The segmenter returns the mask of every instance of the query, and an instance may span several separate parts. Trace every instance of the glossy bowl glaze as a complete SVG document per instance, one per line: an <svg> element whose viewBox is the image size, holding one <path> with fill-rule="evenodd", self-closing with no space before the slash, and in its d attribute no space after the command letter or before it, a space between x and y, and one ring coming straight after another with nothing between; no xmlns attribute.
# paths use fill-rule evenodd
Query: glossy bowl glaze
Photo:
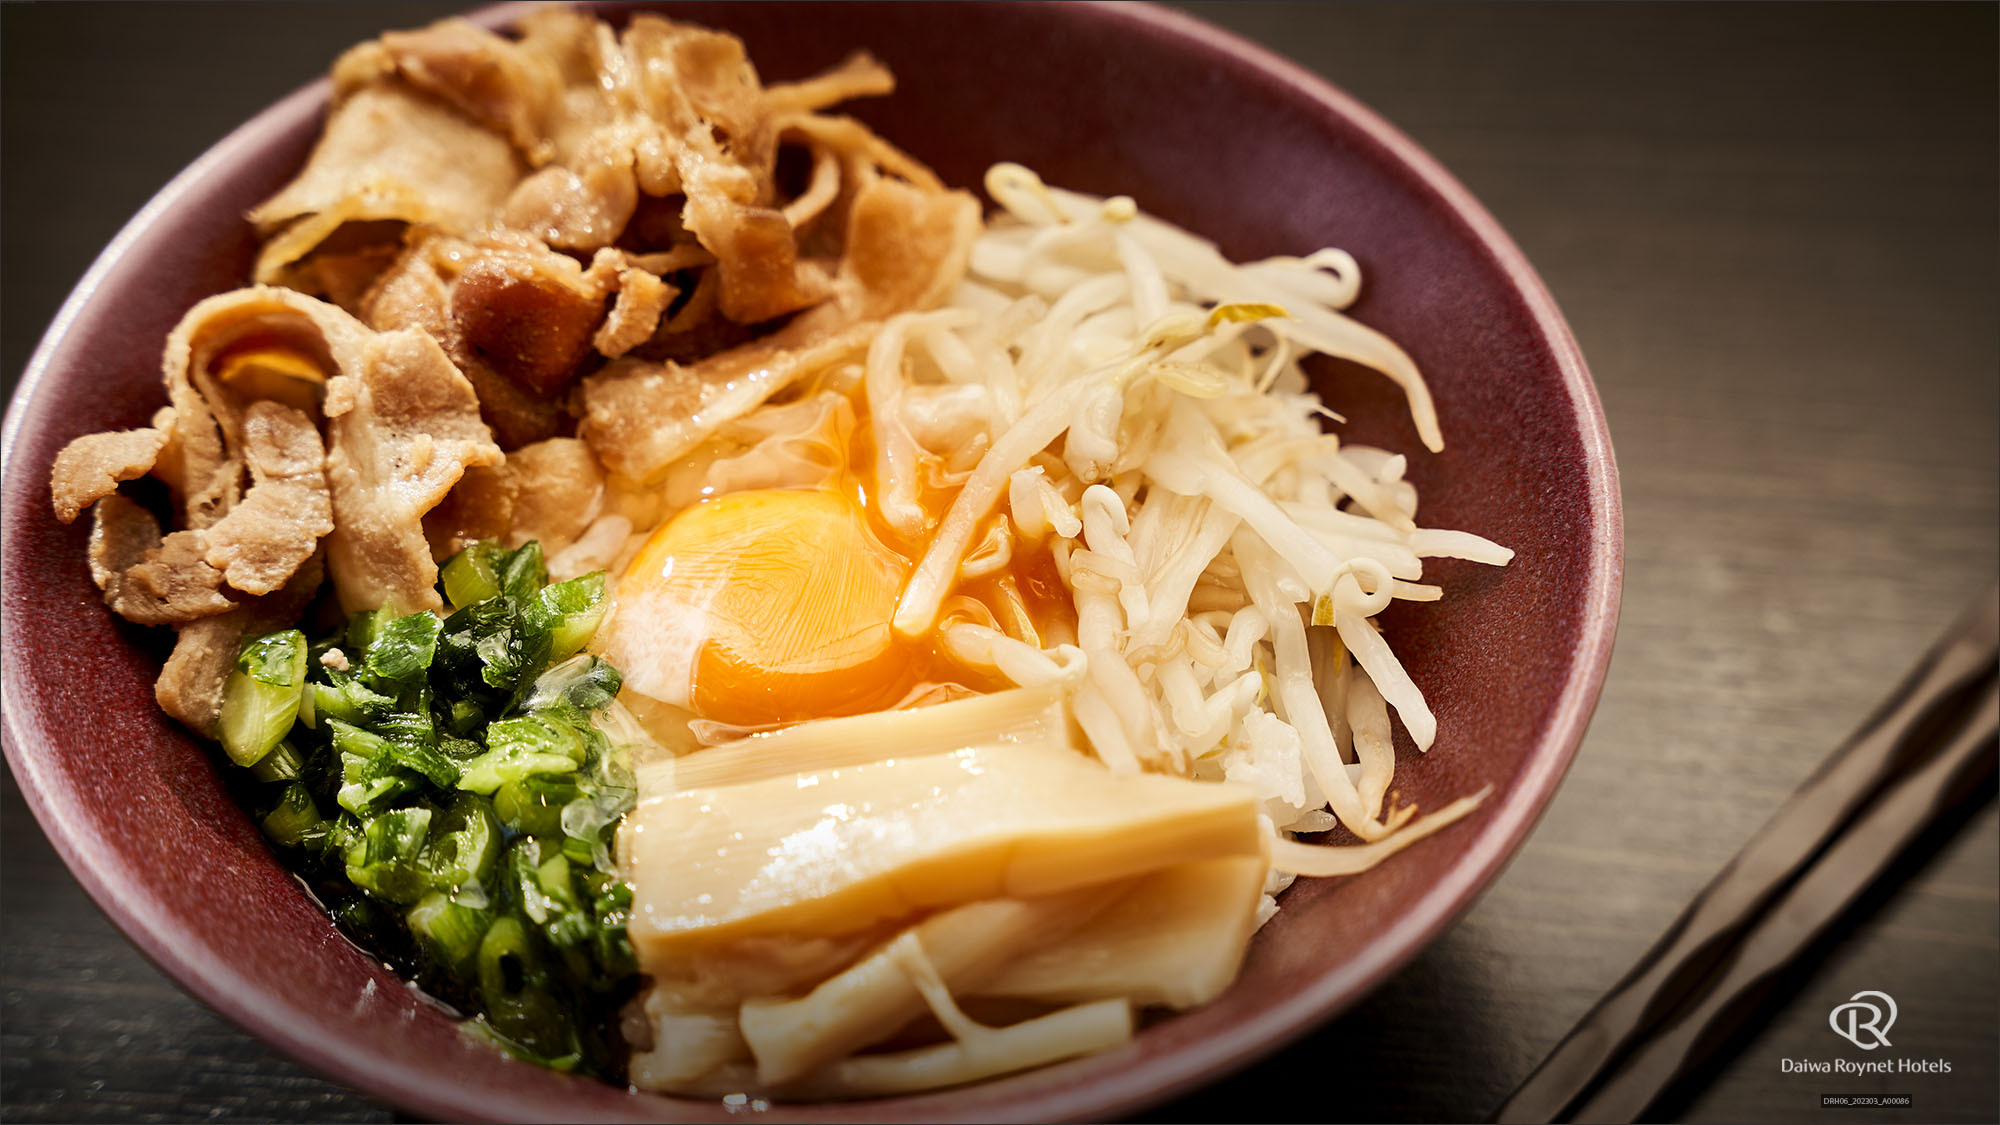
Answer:
<svg viewBox="0 0 2000 1125"><path fill-rule="evenodd" d="M1441 737L1428 756L1403 745L1396 790L1428 808L1491 783L1495 792L1476 815L1356 879L1300 882L1256 939L1238 985L1213 1005L1151 1026L1126 1048L967 1088L838 1106L780 1105L756 1115L774 1121L1112 1118L1209 1082L1337 1015L1448 926L1503 867L1555 790L1581 739L1609 658L1618 604L1622 539L1616 472L1605 424L1579 349L1532 269L1487 213L1423 151L1349 97L1291 63L1184 16L1143 6L685 4L673 14L740 34L767 79L799 78L865 45L899 75L899 94L851 109L955 183L974 187L990 162L1018 159L1065 187L1135 196L1144 208L1214 239L1234 258L1344 247L1361 261L1366 284L1352 314L1401 341L1429 377L1447 440L1443 454L1423 456L1398 392L1379 375L1330 364L1320 386L1354 438L1409 451L1425 525L1472 529L1518 551L1505 570L1438 560L1428 570L1448 591L1442 604L1398 604L1382 622L1439 716ZM426 1117L456 1120L723 1120L739 1116L722 1104L639 1095L515 1062L465 1037L453 1020L344 938L272 856L220 781L217 753L158 712L150 690L170 637L124 624L102 607L83 562L87 520L65 528L50 516L47 478L56 450L82 433L143 425L164 399L157 362L166 333L193 302L245 280L255 244L241 216L296 171L316 135L328 89L318 81L248 122L163 189L104 252L49 329L9 408L4 438L4 736L6 753L30 805L78 881L136 944L190 992L304 1064ZM499 27L519 13L502 6L477 17Z"/></svg>

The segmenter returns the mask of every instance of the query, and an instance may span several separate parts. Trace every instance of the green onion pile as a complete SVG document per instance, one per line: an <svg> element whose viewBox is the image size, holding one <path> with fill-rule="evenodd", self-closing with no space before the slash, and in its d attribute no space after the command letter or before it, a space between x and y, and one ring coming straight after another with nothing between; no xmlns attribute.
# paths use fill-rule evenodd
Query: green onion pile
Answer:
<svg viewBox="0 0 2000 1125"><path fill-rule="evenodd" d="M565 1070L610 1076L618 1066L605 1032L636 971L626 929L632 893L611 860L612 836L637 792L625 749L600 729L622 681L615 667L581 652L607 607L603 572L549 585L539 544L508 550L489 540L467 548L443 567L441 586L453 613L375 611L352 616L339 634L310 642L295 628L248 642L225 689L220 738L230 759L256 779L252 801L266 836L285 853L345 928L369 948L412 971L425 989L474 1015L480 1026L514 1053Z"/></svg>

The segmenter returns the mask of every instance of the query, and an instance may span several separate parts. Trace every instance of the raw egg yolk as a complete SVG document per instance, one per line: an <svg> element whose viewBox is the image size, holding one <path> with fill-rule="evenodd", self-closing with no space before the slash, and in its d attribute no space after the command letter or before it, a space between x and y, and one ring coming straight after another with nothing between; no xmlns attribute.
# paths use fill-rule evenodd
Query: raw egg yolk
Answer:
<svg viewBox="0 0 2000 1125"><path fill-rule="evenodd" d="M877 539L856 496L830 489L761 489L725 495L688 508L653 532L620 580L607 650L635 690L722 723L753 726L886 709L895 705L918 681L924 655L894 634L890 622L911 569L909 563Z"/></svg>

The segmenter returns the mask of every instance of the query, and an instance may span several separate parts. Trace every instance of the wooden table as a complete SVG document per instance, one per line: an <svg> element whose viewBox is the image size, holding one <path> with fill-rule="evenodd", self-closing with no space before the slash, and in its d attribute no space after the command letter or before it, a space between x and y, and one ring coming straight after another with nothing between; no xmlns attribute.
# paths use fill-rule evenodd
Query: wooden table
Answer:
<svg viewBox="0 0 2000 1125"><path fill-rule="evenodd" d="M1519 858L1468 915L1372 998L1331 1026L1237 1079L1153 1114L1152 1120L1479 1119L1525 1076L1996 572L1996 551L1996 10L1991 6L1213 5L1193 7L1331 77L1426 145L1491 209L1536 265L1571 322L1598 380L1623 472L1628 543L1623 626L1600 710L1565 786ZM11 383L62 296L108 237L171 174L234 124L323 68L338 48L384 27L422 22L433 9L322 3L269 6L6 6L4 17L4 370ZM1991 1120L1995 1117L2000 818L1990 800L1930 858L1850 925L1702 1088L1661 1114L1703 1120ZM183 996L103 921L47 847L9 778L5 785L0 1110L6 1120L392 1120L390 1108L305 1072ZM1894 1044L1908 1055L1949 1059L1951 1074L1846 1080L1783 1073L1781 1060L1835 1055L1828 1010L1864 988L1898 999ZM1822 1111L1821 1093L1909 1093L1916 1104L1903 1115Z"/></svg>

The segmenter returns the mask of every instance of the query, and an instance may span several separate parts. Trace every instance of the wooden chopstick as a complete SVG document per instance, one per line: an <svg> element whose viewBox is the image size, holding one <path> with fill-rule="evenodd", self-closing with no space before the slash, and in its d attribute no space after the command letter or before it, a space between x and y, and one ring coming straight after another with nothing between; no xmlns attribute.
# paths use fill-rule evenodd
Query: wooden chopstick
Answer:
<svg viewBox="0 0 2000 1125"><path fill-rule="evenodd" d="M2000 640L2000 589L1994 590L1954 626L1870 719L1844 743L1701 894L1655 947L1574 1029L1494 1116L1499 1122L1628 1121L1636 1119L1673 1081L1701 1062L1732 1029L1723 1023L1739 999L1787 964L1818 936L1946 809L1983 788L1975 784L1995 771L1996 751L1996 640Z"/></svg>

